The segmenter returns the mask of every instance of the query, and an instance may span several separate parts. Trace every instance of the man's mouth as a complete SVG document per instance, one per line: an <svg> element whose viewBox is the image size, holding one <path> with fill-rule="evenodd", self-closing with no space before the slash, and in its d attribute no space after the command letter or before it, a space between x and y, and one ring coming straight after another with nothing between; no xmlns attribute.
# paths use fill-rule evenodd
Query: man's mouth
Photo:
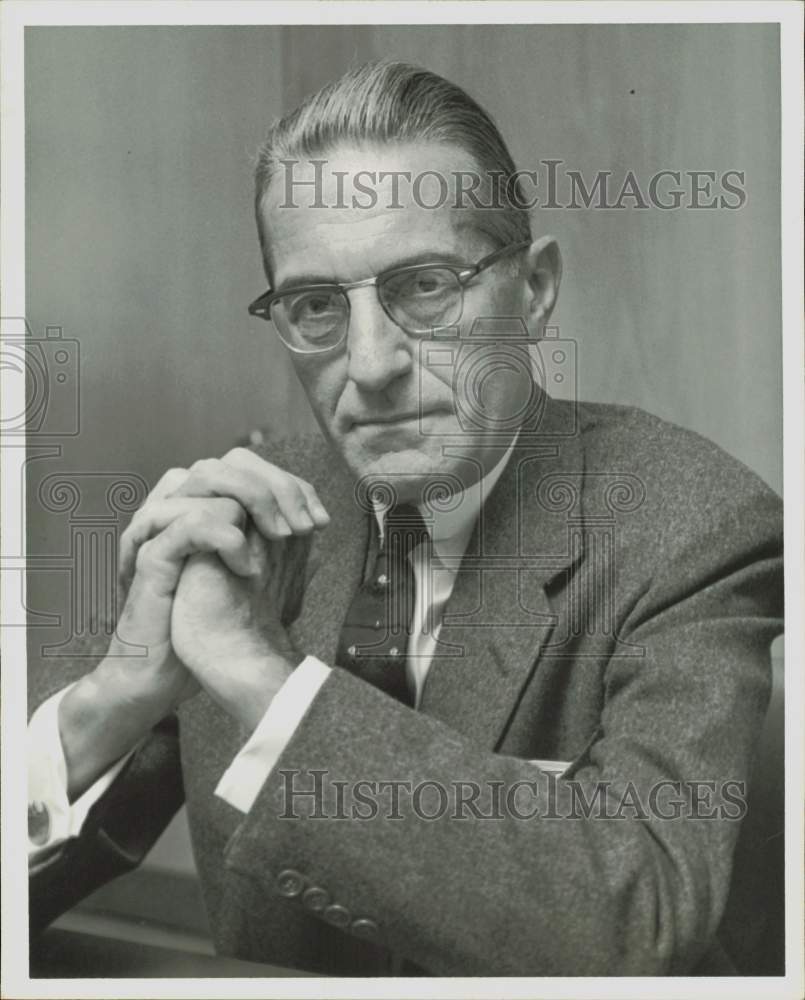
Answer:
<svg viewBox="0 0 805 1000"><path fill-rule="evenodd" d="M435 415L445 415L447 411L443 409L435 409L406 411L395 413L385 413L365 415L355 418L353 422L355 426L366 427L386 426L390 428L419 422Z"/></svg>

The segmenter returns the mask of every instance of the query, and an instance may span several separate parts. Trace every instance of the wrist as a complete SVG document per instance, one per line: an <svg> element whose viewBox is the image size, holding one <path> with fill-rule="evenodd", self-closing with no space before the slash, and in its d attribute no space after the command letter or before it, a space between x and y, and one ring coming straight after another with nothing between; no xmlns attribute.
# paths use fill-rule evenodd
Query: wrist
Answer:
<svg viewBox="0 0 805 1000"><path fill-rule="evenodd" d="M121 684L110 682L110 672L102 662L95 670L85 676L65 695L60 704L58 717L59 733L66 766L68 798L72 801L83 793L110 766L122 756L132 750L163 714L154 703L132 697Z"/></svg>
<svg viewBox="0 0 805 1000"><path fill-rule="evenodd" d="M225 661L226 682L208 688L210 695L250 734L257 727L274 698L303 657L291 650L283 652L265 649L242 655L228 655Z"/></svg>
<svg viewBox="0 0 805 1000"><path fill-rule="evenodd" d="M118 653L112 648L93 672L85 677L88 698L90 693L110 711L116 714L124 712L130 713L137 724L149 728L174 709L179 701L179 694L185 682L186 672L166 664L152 666L148 657L132 656L130 652Z"/></svg>

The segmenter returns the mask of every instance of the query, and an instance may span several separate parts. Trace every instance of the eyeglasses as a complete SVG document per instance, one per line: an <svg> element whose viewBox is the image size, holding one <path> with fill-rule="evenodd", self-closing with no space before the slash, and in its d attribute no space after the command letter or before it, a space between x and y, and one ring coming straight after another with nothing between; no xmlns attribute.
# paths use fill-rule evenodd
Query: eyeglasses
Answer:
<svg viewBox="0 0 805 1000"><path fill-rule="evenodd" d="M374 286L379 303L389 318L409 335L421 337L459 322L463 312L465 286L475 277L505 256L524 249L531 243L527 240L504 247L485 257L473 266L464 267L449 263L434 262L393 268L373 277L350 283L323 283L292 287L279 292L267 291L247 308L250 314L272 322L282 342L293 352L303 354L323 353L339 347L347 337L351 305L346 292L354 288Z"/></svg>

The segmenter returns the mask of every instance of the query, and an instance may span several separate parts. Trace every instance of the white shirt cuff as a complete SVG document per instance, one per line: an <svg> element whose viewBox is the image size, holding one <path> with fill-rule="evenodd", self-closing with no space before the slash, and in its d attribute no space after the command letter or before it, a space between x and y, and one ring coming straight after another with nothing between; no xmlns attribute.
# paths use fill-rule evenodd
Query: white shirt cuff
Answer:
<svg viewBox="0 0 805 1000"><path fill-rule="evenodd" d="M32 716L27 729L28 753L28 797L30 822L28 852L29 861L33 861L67 839L79 833L90 809L109 787L124 765L133 751L125 755L111 767L71 805L67 793L67 769L59 730L58 713L61 700L74 685L69 685L45 701ZM35 836L31 836L31 826L37 831Z"/></svg>
<svg viewBox="0 0 805 1000"><path fill-rule="evenodd" d="M307 656L296 668L277 693L252 735L221 778L214 793L244 814L249 812L261 788L332 669L313 656Z"/></svg>

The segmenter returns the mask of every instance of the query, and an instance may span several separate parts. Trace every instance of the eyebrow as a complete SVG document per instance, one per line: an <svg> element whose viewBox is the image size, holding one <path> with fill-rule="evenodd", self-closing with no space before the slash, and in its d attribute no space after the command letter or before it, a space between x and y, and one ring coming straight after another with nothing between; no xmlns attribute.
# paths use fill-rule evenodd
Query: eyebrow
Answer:
<svg viewBox="0 0 805 1000"><path fill-rule="evenodd" d="M456 252L444 251L425 250L403 258L375 273L381 274L404 267L430 263L442 263L451 264L461 267L469 266L465 258ZM330 275L314 272L306 272L286 277L272 290L277 292L292 288L314 284L335 284L346 283ZM368 274L366 278L374 276Z"/></svg>

